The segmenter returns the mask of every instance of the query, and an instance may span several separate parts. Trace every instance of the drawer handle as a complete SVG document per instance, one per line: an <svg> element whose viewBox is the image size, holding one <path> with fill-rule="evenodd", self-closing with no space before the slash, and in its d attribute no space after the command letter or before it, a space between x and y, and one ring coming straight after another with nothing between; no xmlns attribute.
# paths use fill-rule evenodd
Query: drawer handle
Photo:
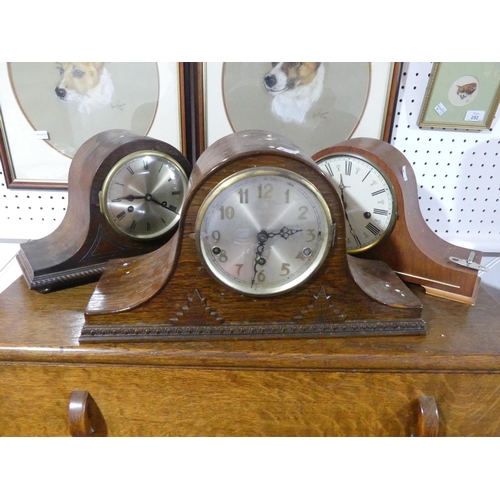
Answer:
<svg viewBox="0 0 500 500"><path fill-rule="evenodd" d="M68 409L68 419L70 435L74 437L103 436L107 436L107 430L105 422L101 412L98 406L88 391L72 391Z"/></svg>
<svg viewBox="0 0 500 500"><path fill-rule="evenodd" d="M439 426L439 414L437 404L435 398L431 396L420 396L417 401L417 437L434 437L438 436Z"/></svg>

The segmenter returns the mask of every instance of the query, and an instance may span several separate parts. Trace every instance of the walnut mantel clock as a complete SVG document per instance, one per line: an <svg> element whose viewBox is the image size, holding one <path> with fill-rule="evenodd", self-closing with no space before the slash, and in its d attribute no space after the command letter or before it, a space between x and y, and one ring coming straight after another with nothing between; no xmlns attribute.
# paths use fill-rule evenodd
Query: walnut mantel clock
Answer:
<svg viewBox="0 0 500 500"><path fill-rule="evenodd" d="M279 135L262 131L248 131L233 134L217 141L202 154L194 167L178 231L168 243L147 255L110 261L88 304L80 341L151 340L226 338L269 338L365 335L425 334L421 303L385 263L348 256L345 249L345 226L341 202L330 181L314 162L287 139Z"/></svg>
<svg viewBox="0 0 500 500"><path fill-rule="evenodd" d="M185 157L175 148L167 143L150 137L140 136L125 130L110 130L96 135L85 142L77 151L70 166L68 182L68 206L66 215L58 228L45 238L23 243L17 258L26 280L31 288L40 292L48 292L97 280L109 259L143 254L158 248L171 238L177 227L182 206L186 195L191 166Z"/></svg>
<svg viewBox="0 0 500 500"><path fill-rule="evenodd" d="M351 254L371 259L379 259L385 262L405 281L422 285L429 294L464 303L474 305L477 296L480 280L478 273L482 254L446 242L433 232L422 217L418 200L418 192L414 171L405 156L393 146L383 141L369 138L354 138L319 152L312 157L331 180L342 200L347 228L347 251Z"/></svg>

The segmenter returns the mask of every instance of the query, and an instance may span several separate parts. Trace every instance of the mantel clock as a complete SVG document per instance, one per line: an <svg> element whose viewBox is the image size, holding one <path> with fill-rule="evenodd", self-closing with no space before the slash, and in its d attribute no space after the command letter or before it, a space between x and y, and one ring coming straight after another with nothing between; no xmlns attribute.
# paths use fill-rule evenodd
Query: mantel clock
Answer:
<svg viewBox="0 0 500 500"><path fill-rule="evenodd" d="M126 340L178 340L311 337L425 334L425 323L421 318L422 304L384 262L359 259L346 254L344 216L340 198L328 178L313 161L287 139L277 134L257 130L235 133L216 142L201 155L193 169L186 201L181 215L178 232L161 248L144 256L110 261L87 305L85 323L80 336L80 342Z"/></svg>
<svg viewBox="0 0 500 500"><path fill-rule="evenodd" d="M62 223L54 232L44 238L23 243L17 258L29 287L40 292L49 292L98 280L108 260L117 258L143 254L158 248L170 239L176 230L187 190L191 166L185 157L175 148L167 143L150 137L140 136L125 130L111 130L94 135L80 147L71 162L68 181L68 208Z"/></svg>
<svg viewBox="0 0 500 500"><path fill-rule="evenodd" d="M319 152L312 157L332 182L341 198L347 228L346 245L348 253L368 259L379 259L385 262L405 281L422 285L428 294L472 305L476 301L480 280L478 276L482 254L446 242L431 230L423 218L420 210L415 174L406 157L395 147L383 141L369 138L354 138Z"/></svg>

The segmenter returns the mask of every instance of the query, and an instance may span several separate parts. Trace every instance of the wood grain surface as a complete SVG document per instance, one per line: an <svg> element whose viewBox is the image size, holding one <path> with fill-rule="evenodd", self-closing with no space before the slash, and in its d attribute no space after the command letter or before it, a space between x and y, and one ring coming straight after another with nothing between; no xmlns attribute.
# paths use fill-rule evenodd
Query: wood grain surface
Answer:
<svg viewBox="0 0 500 500"><path fill-rule="evenodd" d="M385 173L394 187L398 204L397 209L398 218L391 233L375 246L359 255L365 258L385 261L405 281L422 285L427 288L430 293L465 303L474 304L478 292L480 279L477 270L457 265L449 260L451 256L467 261L471 250L451 244L441 238L431 230L422 215L419 204L416 178L412 167L407 159L398 149L383 141L369 138L353 138L319 152L312 157L316 161L333 154L347 154L360 155L376 165ZM481 261L482 253L477 251L472 261L478 265Z"/></svg>
<svg viewBox="0 0 500 500"><path fill-rule="evenodd" d="M422 316L429 328L426 336L364 338L308 339L237 341L208 340L201 342L172 342L88 344L79 345L80 331L84 323L84 310L95 286L89 284L44 295L29 290L23 279L19 278L0 295L0 361L13 362L111 363L185 367L285 369L358 370L402 370L419 371L462 370L500 373L500 307L484 290L480 291L477 304L473 307L426 295L417 285L409 285L423 304Z"/></svg>
<svg viewBox="0 0 500 500"><path fill-rule="evenodd" d="M500 436L500 389L493 375L449 373L361 373L248 370L201 370L189 369L167 370L156 367L90 366L61 366L54 364L38 366L0 366L1 387L0 436L69 436L74 429L74 422L68 422L68 407L73 390L83 388L91 394L105 421L106 436L417 436L419 431L419 416L415 403L423 394L433 394L437 402L441 419L438 436Z"/></svg>
<svg viewBox="0 0 500 500"><path fill-rule="evenodd" d="M388 267L383 274L377 262L365 261L362 266L353 259L348 260L345 247L345 222L340 200L333 186L313 161L282 136L261 131L249 131L222 138L204 152L193 169L188 197L182 213L177 236L154 253L127 261L123 259L109 263L89 302L82 339L89 341L143 339L151 336L164 339L214 336L232 338L236 336L259 337L364 335L417 334L425 333L424 323L420 321L422 305ZM309 279L295 289L277 296L252 298L230 289L213 278L200 261L195 239L196 222L200 206L214 187L234 173L248 171L260 167L277 167L303 176L313 183L326 200L336 226L334 244L320 269ZM224 325L215 331L210 327Z"/></svg>
<svg viewBox="0 0 500 500"><path fill-rule="evenodd" d="M99 133L90 138L78 149L70 165L68 181L68 207L64 218L55 231L43 238L22 243L18 259L27 283L34 289L45 292L96 281L98 280L108 260L145 254L160 247L170 240L175 231L173 228L155 240L135 240L115 231L109 224L100 209L99 195L106 177L117 162L130 153L142 150L152 150L166 153L172 158L190 175L192 166L180 152L168 143L120 129L115 129Z"/></svg>
<svg viewBox="0 0 500 500"><path fill-rule="evenodd" d="M500 436L500 312L497 303L482 289L474 307L426 295L417 285L409 285L423 303L423 316L430 328L426 336L407 337L263 340L91 344L79 345L79 332L84 320L84 310L94 287L90 284L45 295L29 290L22 276L0 295L0 436L69 436L71 428L75 433L75 419L70 426L69 407L74 391L88 391L103 418L106 436L419 436L419 398L434 397L439 414L439 426L427 419L427 433L437 428L438 436ZM86 429L84 421L77 428Z"/></svg>

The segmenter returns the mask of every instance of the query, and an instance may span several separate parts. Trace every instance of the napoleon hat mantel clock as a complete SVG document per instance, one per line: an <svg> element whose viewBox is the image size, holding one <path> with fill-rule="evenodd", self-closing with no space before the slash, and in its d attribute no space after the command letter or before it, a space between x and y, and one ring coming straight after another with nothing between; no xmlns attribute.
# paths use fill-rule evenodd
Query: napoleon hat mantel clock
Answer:
<svg viewBox="0 0 500 500"><path fill-rule="evenodd" d="M147 253L158 248L170 239L176 230L187 190L191 166L187 160L176 148L162 141L123 130L110 130L96 134L79 148L71 162L68 179L68 208L62 223L54 232L44 238L23 243L17 258L29 287L40 292L48 292L98 280L108 260Z"/></svg>
<svg viewBox="0 0 500 500"><path fill-rule="evenodd" d="M178 231L168 243L148 255L110 261L88 303L80 342L127 340L181 340L255 338L317 337L361 335L425 334L425 323L421 318L422 304L385 263L354 258L346 254L344 218L340 200L332 184L315 163L287 139L279 135L263 131L247 131L233 134L217 141L202 154L194 167Z"/></svg>
<svg viewBox="0 0 500 500"><path fill-rule="evenodd" d="M406 157L393 146L381 140L368 138L356 138L344 141L337 145L318 152L312 157L331 180L341 198L345 212L347 250L350 254L384 261L405 281L422 285L428 294L472 305L477 297L480 280L478 276L482 254L449 243L443 240L430 229L422 216L419 205L417 184L414 172Z"/></svg>

